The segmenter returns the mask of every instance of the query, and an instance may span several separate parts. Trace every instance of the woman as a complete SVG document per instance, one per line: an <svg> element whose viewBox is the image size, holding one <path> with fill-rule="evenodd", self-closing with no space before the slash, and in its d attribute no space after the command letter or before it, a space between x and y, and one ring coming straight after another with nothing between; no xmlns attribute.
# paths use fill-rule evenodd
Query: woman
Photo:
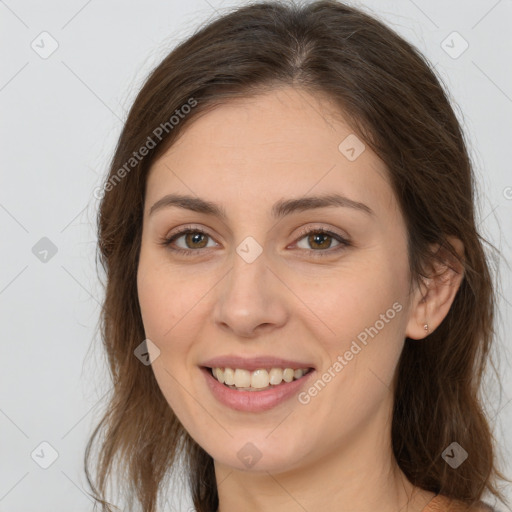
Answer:
<svg viewBox="0 0 512 512"><path fill-rule="evenodd" d="M415 49L380 22L343 3L322 1L303 6L258 3L242 7L209 24L173 50L148 78L131 109L114 156L99 211L99 250L107 278L101 330L115 384L108 411L90 440L86 455L86 471L94 439L104 430L96 486L87 472L95 497L107 511L106 483L118 460L131 503L152 512L178 463L183 462L196 510L201 512L260 511L380 511L489 510L481 499L485 491L500 498L491 430L479 402L479 388L492 340L494 292L481 238L476 229L473 199L474 179L463 135L445 93L427 62Z"/></svg>

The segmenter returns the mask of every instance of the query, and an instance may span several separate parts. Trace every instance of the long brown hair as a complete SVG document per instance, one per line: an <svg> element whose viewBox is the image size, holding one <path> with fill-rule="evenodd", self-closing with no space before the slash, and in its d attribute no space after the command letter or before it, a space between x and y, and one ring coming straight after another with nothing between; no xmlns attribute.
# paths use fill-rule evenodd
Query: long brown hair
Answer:
<svg viewBox="0 0 512 512"><path fill-rule="evenodd" d="M504 476L497 470L493 436L481 402L481 383L492 346L496 295L483 243L493 247L478 233L475 221L475 180L464 137L443 86L428 62L418 51L382 23L359 10L334 1L324 0L303 5L268 2L250 4L236 9L207 24L173 50L149 76L133 104L121 133L103 190L98 217L98 258L106 274L105 295L100 325L113 385L108 410L90 437L84 457L88 482L103 511L112 510L106 500L107 481L117 474L129 493L130 507L137 502L145 512L155 512L162 484L179 462L184 464L197 512L213 512L219 506L212 458L188 435L162 395L150 366L143 365L133 354L145 337L138 301L136 279L141 237L146 179L151 166L194 118L234 97L244 97L287 84L333 100L360 138L383 160L389 171L389 178L406 223L411 277L419 283L431 261L442 257L427 250L435 242L457 256L445 237L454 235L464 243L464 277L446 319L422 342L407 339L397 368L391 440L397 462L410 481L418 487L473 504L487 491L505 502L495 483ZM467 460L454 471L440 455L455 440L470 454ZM94 446L103 433L96 463L97 479L94 483L89 468Z"/></svg>

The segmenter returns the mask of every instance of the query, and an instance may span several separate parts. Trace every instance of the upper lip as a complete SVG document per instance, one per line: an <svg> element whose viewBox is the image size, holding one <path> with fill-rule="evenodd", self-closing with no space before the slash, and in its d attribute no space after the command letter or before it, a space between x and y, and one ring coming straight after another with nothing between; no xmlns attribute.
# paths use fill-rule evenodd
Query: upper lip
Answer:
<svg viewBox="0 0 512 512"><path fill-rule="evenodd" d="M249 371L265 368L285 368L298 369L313 368L313 365L306 363L293 360L284 359L273 356L241 357L242 356L218 356L201 363L201 366L212 368L220 368L245 369Z"/></svg>

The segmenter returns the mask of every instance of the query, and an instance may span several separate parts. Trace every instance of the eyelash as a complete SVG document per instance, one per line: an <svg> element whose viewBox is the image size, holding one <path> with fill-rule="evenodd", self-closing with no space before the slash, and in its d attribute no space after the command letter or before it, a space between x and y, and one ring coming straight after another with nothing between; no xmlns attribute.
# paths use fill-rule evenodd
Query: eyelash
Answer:
<svg viewBox="0 0 512 512"><path fill-rule="evenodd" d="M322 257L329 256L342 250L352 245L349 241L340 235L331 231L321 228L305 228L300 234L296 242L300 241L301 239L310 234L324 234L329 236L339 242L339 246L333 249L330 248L325 250L302 249L310 252L314 254L314 257ZM207 232L200 228L186 226L185 228L168 238L163 238L160 242L161 245L167 247L175 253L184 255L189 257L193 257L192 253L200 253L202 249L190 249L174 248L170 247L171 243L184 235L192 233L200 233L209 237L212 238Z"/></svg>

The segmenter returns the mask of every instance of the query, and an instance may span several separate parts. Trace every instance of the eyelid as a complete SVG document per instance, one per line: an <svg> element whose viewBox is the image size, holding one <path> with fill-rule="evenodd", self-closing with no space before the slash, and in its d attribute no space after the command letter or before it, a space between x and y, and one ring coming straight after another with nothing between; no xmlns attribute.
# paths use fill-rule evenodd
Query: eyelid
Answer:
<svg viewBox="0 0 512 512"><path fill-rule="evenodd" d="M323 233L338 241L339 245L334 248L330 248L323 250L305 249L299 248L299 250L308 252L315 257L319 257L332 255L352 245L348 236L340 233L336 230L320 225L310 225L301 228L291 245L294 246L306 236L313 233ZM171 243L183 236L190 233L201 233L212 239L216 243L215 239L208 231L201 227L192 225L183 225L175 232L165 236L158 242L163 246L167 247L174 252L184 254L191 257L194 252L198 255L206 249L212 249L210 248L192 249L172 248Z"/></svg>
<svg viewBox="0 0 512 512"><path fill-rule="evenodd" d="M196 231L208 234L206 230L200 226L198 226L190 224L180 226L175 232L172 231L164 237L167 239L173 238L173 237L187 232L188 231Z"/></svg>
<svg viewBox="0 0 512 512"><path fill-rule="evenodd" d="M323 225L317 225L313 224L309 224L305 227L300 228L299 233L295 236L301 238L296 238L296 242L297 241L307 235L314 232L318 232L328 234L337 237L343 241L348 243L350 241L348 235L339 232L336 228L326 227Z"/></svg>
<svg viewBox="0 0 512 512"><path fill-rule="evenodd" d="M215 241L215 239L208 231L201 227L193 225L185 225L180 227L177 231L164 236L159 242L160 243L165 246L170 246L171 243L182 236L192 232L198 232L203 234ZM187 251L181 248L173 249L172 250L180 251L180 249L183 251ZM189 249L189 251L198 252L198 249Z"/></svg>
<svg viewBox="0 0 512 512"><path fill-rule="evenodd" d="M304 251L316 258L329 257L335 256L353 245L348 236L341 234L337 230L324 227L325 226L313 226L309 225L301 230L297 236L296 234L296 239L291 246L296 246L302 239L311 234L325 234L338 242L337 246L322 250L307 249L299 248L299 250Z"/></svg>

